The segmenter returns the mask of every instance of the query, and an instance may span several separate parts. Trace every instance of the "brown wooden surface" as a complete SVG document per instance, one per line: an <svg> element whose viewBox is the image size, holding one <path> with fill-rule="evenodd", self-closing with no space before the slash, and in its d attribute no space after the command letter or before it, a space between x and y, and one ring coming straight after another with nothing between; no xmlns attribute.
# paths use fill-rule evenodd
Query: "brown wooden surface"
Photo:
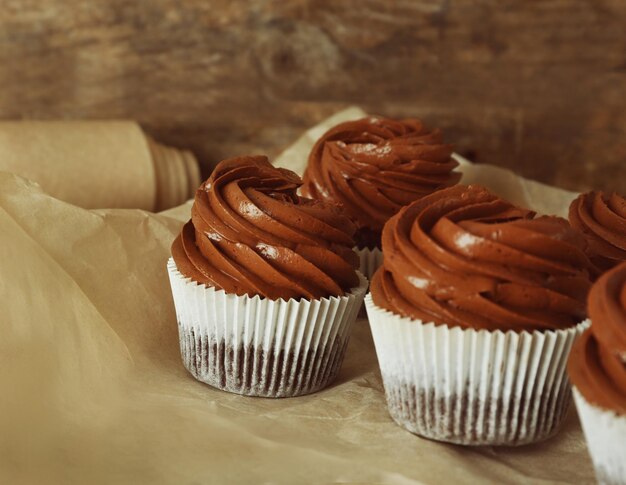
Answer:
<svg viewBox="0 0 626 485"><path fill-rule="evenodd" d="M403 0L316 0L238 2L231 0L2 0L0 11L0 118L134 118L161 141L193 149L207 169L222 157L252 152L276 154L306 128L347 104L358 104L374 114L421 117L431 125L441 126L459 151L475 161L509 167L526 176L571 189L593 187L626 191L626 4L623 0L581 1L558 0L495 2L472 0L441 1Z"/></svg>

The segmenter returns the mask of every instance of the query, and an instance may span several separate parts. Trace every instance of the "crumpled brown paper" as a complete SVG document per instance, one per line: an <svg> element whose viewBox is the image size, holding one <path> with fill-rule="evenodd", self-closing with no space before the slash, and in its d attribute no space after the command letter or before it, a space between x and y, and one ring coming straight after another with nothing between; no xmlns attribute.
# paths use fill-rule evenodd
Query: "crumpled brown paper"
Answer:
<svg viewBox="0 0 626 485"><path fill-rule="evenodd" d="M517 448L464 448L421 439L396 426L387 413L374 349L366 319L357 320L344 366L335 385L311 396L277 400L243 397L218 391L194 380L180 363L175 316L166 270L170 243L189 213L190 203L158 215L136 210L83 210L45 195L37 186L12 174L0 173L0 390L0 483L165 483L188 484L213 483L327 483L332 481L394 483L592 483L593 473L581 430L573 409L560 435L542 444ZM523 181L504 170L462 164L466 177L506 194L511 193L530 206L562 212L573 194ZM311 143L306 135L280 158L281 163L301 170ZM340 113L332 122L360 115L358 109Z"/></svg>

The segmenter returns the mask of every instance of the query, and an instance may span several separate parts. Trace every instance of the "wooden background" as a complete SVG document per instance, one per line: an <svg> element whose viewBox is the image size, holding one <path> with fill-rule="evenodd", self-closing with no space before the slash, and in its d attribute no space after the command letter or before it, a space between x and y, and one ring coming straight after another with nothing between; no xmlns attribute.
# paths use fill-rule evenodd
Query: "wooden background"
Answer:
<svg viewBox="0 0 626 485"><path fill-rule="evenodd" d="M507 166L528 177L572 189L594 187L626 193L626 3L622 0L529 0L523 1L425 0L263 0L248 2L228 0L2 0L0 15L0 118L134 118L161 141L194 150L206 169L223 157L254 152L275 155L304 129L348 104L358 104L370 112L392 116L417 116L434 126L441 126L460 152L477 162Z"/></svg>

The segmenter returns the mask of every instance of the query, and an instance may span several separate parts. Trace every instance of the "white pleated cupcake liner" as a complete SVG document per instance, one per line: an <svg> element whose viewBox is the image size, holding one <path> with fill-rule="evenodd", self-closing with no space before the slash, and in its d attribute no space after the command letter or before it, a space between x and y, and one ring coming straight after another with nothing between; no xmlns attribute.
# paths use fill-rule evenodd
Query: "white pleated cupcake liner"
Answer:
<svg viewBox="0 0 626 485"><path fill-rule="evenodd" d="M354 250L359 256L360 260L360 266L359 271L370 281L375 272L381 265L383 261L383 252L378 248L368 249L370 248L362 248L355 247Z"/></svg>
<svg viewBox="0 0 626 485"><path fill-rule="evenodd" d="M182 275L171 257L167 266L177 314L182 361L184 365L195 378L214 387L230 392L251 396L274 397L291 397L315 392L329 385L337 375L343 361L351 330L367 288L367 280L359 273L360 285L344 296L307 300L273 300L259 297L239 296L198 283Z"/></svg>
<svg viewBox="0 0 626 485"><path fill-rule="evenodd" d="M612 411L590 404L581 393L574 387L573 391L574 399L595 470L597 479L600 484L615 485L626 485L626 415L619 415Z"/></svg>
<svg viewBox="0 0 626 485"><path fill-rule="evenodd" d="M413 433L431 439L465 445L520 445L545 440L557 432L571 400L571 389L566 373L567 359L574 340L589 325L588 320L566 330L538 332L487 331L437 325L401 317L375 305L369 293L365 302L382 376L390 415L397 423Z"/></svg>

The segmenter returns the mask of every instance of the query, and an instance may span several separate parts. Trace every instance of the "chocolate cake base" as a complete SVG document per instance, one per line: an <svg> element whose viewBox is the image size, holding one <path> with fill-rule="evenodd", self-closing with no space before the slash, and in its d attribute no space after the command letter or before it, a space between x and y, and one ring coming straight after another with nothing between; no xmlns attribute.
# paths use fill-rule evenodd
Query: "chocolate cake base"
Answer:
<svg viewBox="0 0 626 485"><path fill-rule="evenodd" d="M391 386L386 385L386 396L390 415L398 424L413 433L426 438L457 444L470 445L499 445L516 446L545 440L556 434L567 412L571 399L571 392L568 386L554 396L544 395L539 402L533 403L523 400L505 402L503 399L483 401L468 389L460 395L437 397L434 390L417 389L414 385L406 384Z"/></svg>
<svg viewBox="0 0 626 485"><path fill-rule="evenodd" d="M380 249L382 247L381 240L381 230L375 230L365 227L363 227L358 229L354 235L354 239L358 248L365 248L372 249L376 248Z"/></svg>
<svg viewBox="0 0 626 485"><path fill-rule="evenodd" d="M186 328L179 325L181 353L183 364L196 379L222 390L243 395L266 397L293 397L315 392L329 385L336 377L340 369L349 339L335 339L329 347L324 348L303 350L275 348L266 349L252 345L235 347L222 341L209 340L208 335L196 335L193 329Z"/></svg>

